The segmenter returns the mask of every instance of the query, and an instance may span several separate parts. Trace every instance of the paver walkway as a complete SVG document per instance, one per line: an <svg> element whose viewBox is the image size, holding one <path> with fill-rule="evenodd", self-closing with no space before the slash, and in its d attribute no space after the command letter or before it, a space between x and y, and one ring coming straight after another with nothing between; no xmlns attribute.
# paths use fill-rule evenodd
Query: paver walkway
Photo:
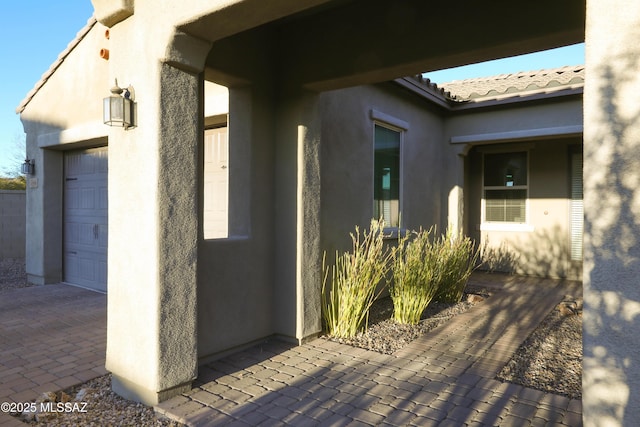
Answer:
<svg viewBox="0 0 640 427"><path fill-rule="evenodd" d="M471 279L477 284L501 286L503 290L392 355L386 355L320 339L301 346L294 346L275 340L265 342L200 368L199 377L192 391L157 405L156 411L191 426L220 425L249 426L307 425L336 426L388 425L443 426L578 426L582 425L582 402L493 379L518 347L565 295L582 295L580 282L558 281L476 273Z"/></svg>
<svg viewBox="0 0 640 427"><path fill-rule="evenodd" d="M67 285L60 284L7 290L0 292L0 402L29 402L45 391L59 391L105 374L106 328L106 295ZM19 420L7 414L0 413L0 425L5 426L15 425L24 426Z"/></svg>
<svg viewBox="0 0 640 427"><path fill-rule="evenodd" d="M472 281L486 286L495 285L503 287L502 291L392 355L385 355L319 339L299 347L275 340L244 350L201 368L194 390L158 405L157 411L189 425L412 425L427 426L496 425L507 426L538 425L578 426L582 424L580 401L497 381L493 379L520 344L565 294L581 295L581 283L494 275L474 274ZM65 285L41 286L0 292L0 402L24 402L34 399L43 391L60 390L106 373L104 366L106 334L106 295ZM25 425L9 415L0 414L0 425Z"/></svg>

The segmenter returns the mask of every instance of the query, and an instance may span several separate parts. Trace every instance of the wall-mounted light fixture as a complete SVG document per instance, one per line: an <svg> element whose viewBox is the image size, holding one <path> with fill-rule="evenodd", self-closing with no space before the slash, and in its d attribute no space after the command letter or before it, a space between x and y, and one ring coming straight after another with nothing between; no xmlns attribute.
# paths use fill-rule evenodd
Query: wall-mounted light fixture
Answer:
<svg viewBox="0 0 640 427"><path fill-rule="evenodd" d="M131 88L123 89L119 87L116 79L115 86L111 88L111 96L104 98L103 103L103 115L104 123L111 126L121 126L127 129L135 126L135 118L134 116L135 104L131 98Z"/></svg>
<svg viewBox="0 0 640 427"><path fill-rule="evenodd" d="M23 164L21 166L21 173L27 175L33 175L35 172L35 163L33 159L31 159L31 160L27 158Z"/></svg>

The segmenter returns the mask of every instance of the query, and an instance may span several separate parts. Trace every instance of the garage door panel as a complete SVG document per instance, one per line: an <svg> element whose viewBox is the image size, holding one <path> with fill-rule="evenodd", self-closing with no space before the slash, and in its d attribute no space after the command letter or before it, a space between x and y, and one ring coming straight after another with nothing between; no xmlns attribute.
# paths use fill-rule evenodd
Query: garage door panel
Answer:
<svg viewBox="0 0 640 427"><path fill-rule="evenodd" d="M107 148L102 148L70 152L65 154L65 174L64 277L67 282L95 289L106 291L107 275L108 214L107 165Z"/></svg>
<svg viewBox="0 0 640 427"><path fill-rule="evenodd" d="M106 186L98 188L97 194L96 209L100 210L104 210L106 212L108 208L108 190Z"/></svg>
<svg viewBox="0 0 640 427"><path fill-rule="evenodd" d="M79 225L79 239L78 244L84 245L92 247L94 244L95 239L93 234L94 232L94 228L95 224L83 223Z"/></svg>
<svg viewBox="0 0 640 427"><path fill-rule="evenodd" d="M95 207L95 189L91 188L82 188L80 191L79 209L92 211Z"/></svg>
<svg viewBox="0 0 640 427"><path fill-rule="evenodd" d="M79 241L79 235L80 233L79 228L79 224L75 223L67 223L67 224L64 231L64 236L65 236L64 240L66 245L70 243L78 243Z"/></svg>

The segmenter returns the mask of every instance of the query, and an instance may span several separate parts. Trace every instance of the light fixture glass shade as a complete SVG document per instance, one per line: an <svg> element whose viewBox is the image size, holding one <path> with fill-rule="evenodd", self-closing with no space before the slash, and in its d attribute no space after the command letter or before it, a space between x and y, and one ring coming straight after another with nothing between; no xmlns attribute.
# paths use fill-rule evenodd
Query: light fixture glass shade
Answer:
<svg viewBox="0 0 640 427"><path fill-rule="evenodd" d="M31 160L27 159L21 166L21 173L27 175L33 175L35 170L33 160Z"/></svg>
<svg viewBox="0 0 640 427"><path fill-rule="evenodd" d="M134 125L133 118L133 103L130 99L117 95L104 98L103 103L103 120L105 124L112 126L122 126L126 128L130 127Z"/></svg>

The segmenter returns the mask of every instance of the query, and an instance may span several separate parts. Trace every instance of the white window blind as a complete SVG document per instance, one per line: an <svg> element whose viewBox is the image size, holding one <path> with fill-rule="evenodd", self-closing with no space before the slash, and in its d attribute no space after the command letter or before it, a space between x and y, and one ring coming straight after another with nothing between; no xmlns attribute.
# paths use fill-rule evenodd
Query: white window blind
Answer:
<svg viewBox="0 0 640 427"><path fill-rule="evenodd" d="M571 157L571 206L570 210L571 220L571 260L577 261L581 261L582 259L584 216L583 203L583 153L573 153Z"/></svg>
<svg viewBox="0 0 640 427"><path fill-rule="evenodd" d="M499 153L485 154L484 159L483 183L484 187L484 222L493 222L526 223L526 205L528 189L528 152L514 152L512 153Z"/></svg>

